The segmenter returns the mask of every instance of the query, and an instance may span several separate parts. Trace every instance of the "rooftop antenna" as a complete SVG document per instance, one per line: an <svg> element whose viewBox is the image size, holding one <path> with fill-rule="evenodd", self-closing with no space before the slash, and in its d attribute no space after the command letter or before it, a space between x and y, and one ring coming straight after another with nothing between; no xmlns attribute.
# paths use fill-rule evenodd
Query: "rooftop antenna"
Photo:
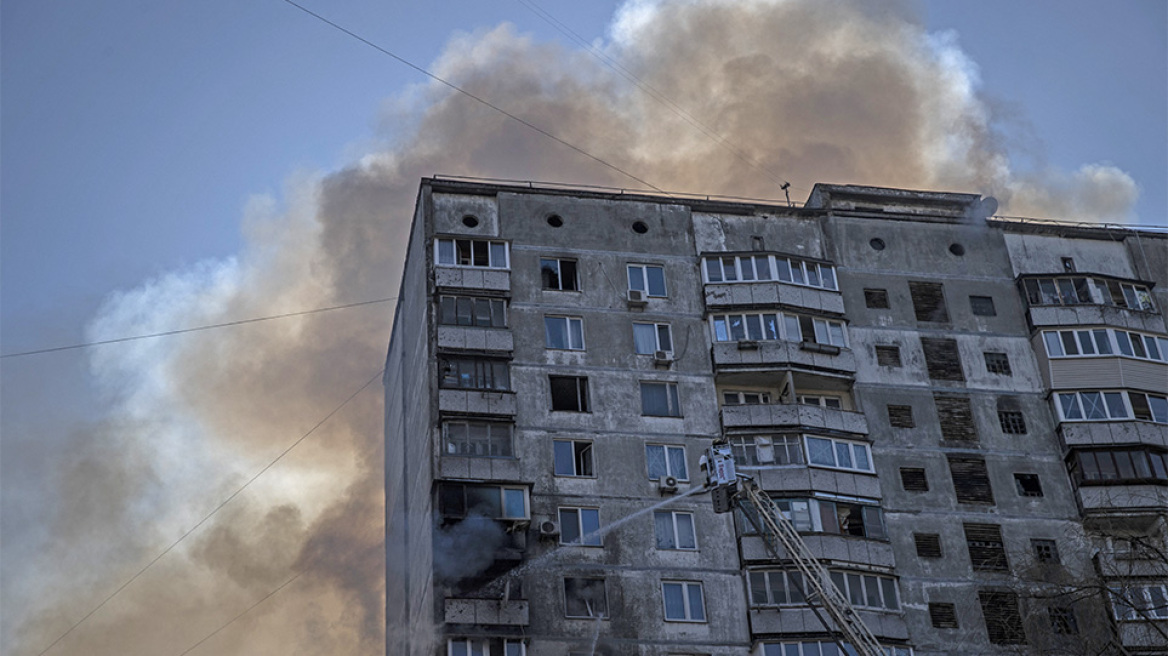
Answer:
<svg viewBox="0 0 1168 656"><path fill-rule="evenodd" d="M785 181L781 186L781 188L784 192L786 200L788 207L793 207L790 197L789 193L790 183Z"/></svg>

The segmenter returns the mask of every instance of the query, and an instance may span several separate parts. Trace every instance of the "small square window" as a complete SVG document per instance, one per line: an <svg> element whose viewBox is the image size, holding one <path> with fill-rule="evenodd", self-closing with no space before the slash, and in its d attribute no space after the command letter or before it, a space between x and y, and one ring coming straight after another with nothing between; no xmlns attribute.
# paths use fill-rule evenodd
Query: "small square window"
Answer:
<svg viewBox="0 0 1168 656"><path fill-rule="evenodd" d="M929 490L925 469L921 468L902 468L899 469L902 482L902 486L905 491L924 492Z"/></svg>
<svg viewBox="0 0 1168 656"><path fill-rule="evenodd" d="M890 426L896 428L914 428L915 424L911 405L888 405L887 410Z"/></svg>
<svg viewBox="0 0 1168 656"><path fill-rule="evenodd" d="M889 367L902 367L899 346L891 345L875 345L875 353L878 366Z"/></svg>
<svg viewBox="0 0 1168 656"><path fill-rule="evenodd" d="M1065 635L1077 635L1079 631L1075 614L1073 608L1067 607L1051 607L1049 611L1052 632L1056 634Z"/></svg>
<svg viewBox="0 0 1168 656"><path fill-rule="evenodd" d="M1022 496L1033 497L1043 497L1043 491L1037 474L1023 473L1015 473L1014 477L1018 494Z"/></svg>
<svg viewBox="0 0 1168 656"><path fill-rule="evenodd" d="M940 558L943 556L939 534L934 534L914 533L913 536L918 557L925 558Z"/></svg>
<svg viewBox="0 0 1168 656"><path fill-rule="evenodd" d="M554 462L554 472L556 476L595 477L593 459L593 443L588 441L560 440L553 440Z"/></svg>
<svg viewBox="0 0 1168 656"><path fill-rule="evenodd" d="M642 381L640 384L642 405L642 414L646 416L681 417L677 385L676 383Z"/></svg>
<svg viewBox="0 0 1168 656"><path fill-rule="evenodd" d="M671 476L676 478L680 481L688 481L688 474L684 446L649 444L646 447L646 456L649 480L658 480L664 476Z"/></svg>
<svg viewBox="0 0 1168 656"><path fill-rule="evenodd" d="M545 347L551 349L576 350L584 350L583 320L579 317L551 316L545 316Z"/></svg>
<svg viewBox="0 0 1168 656"><path fill-rule="evenodd" d="M656 545L658 549L681 550L697 550L693 513L676 511L655 511L654 518Z"/></svg>
<svg viewBox="0 0 1168 656"><path fill-rule="evenodd" d="M590 412L588 389L588 381L587 377L565 376L549 376L551 403L551 411Z"/></svg>
<svg viewBox="0 0 1168 656"><path fill-rule="evenodd" d="M627 267L628 277L628 290L633 291L640 291L650 297L667 297L664 268L658 265L631 264Z"/></svg>
<svg viewBox="0 0 1168 656"><path fill-rule="evenodd" d="M1005 352L983 352L987 372L990 373L1009 376L1012 372L1008 356Z"/></svg>
<svg viewBox="0 0 1168 656"><path fill-rule="evenodd" d="M972 295L969 297L972 313L977 316L996 316L996 309L994 303L993 298L989 296L980 296Z"/></svg>
<svg viewBox="0 0 1168 656"><path fill-rule="evenodd" d="M880 309L888 309L890 306L887 291L884 289L864 289L865 304L867 308Z"/></svg>
<svg viewBox="0 0 1168 656"><path fill-rule="evenodd" d="M665 620L670 621L706 622L701 582L663 581L662 585L665 613Z"/></svg>
<svg viewBox="0 0 1168 656"><path fill-rule="evenodd" d="M580 291L577 273L577 261L568 259L548 258L541 258L540 262L542 285L543 290L576 291Z"/></svg>
<svg viewBox="0 0 1168 656"><path fill-rule="evenodd" d="M933 628L952 629L959 628L958 623L955 605L950 603L940 603L930 602L928 605L929 614Z"/></svg>
<svg viewBox="0 0 1168 656"><path fill-rule="evenodd" d="M598 578L568 577L564 579L565 601L565 615L569 617L592 618L608 616L605 588L605 579Z"/></svg>
<svg viewBox="0 0 1168 656"><path fill-rule="evenodd" d="M1023 413L1019 411L1008 411L998 410L998 416L1001 430L1005 434L1027 434L1027 429Z"/></svg>
<svg viewBox="0 0 1168 656"><path fill-rule="evenodd" d="M1031 544L1035 559L1040 563L1053 564L1058 564L1061 562L1056 541L1049 539L1032 539Z"/></svg>
<svg viewBox="0 0 1168 656"><path fill-rule="evenodd" d="M597 533L599 529L599 511L595 508L559 508L560 531L560 543L566 545L602 546L602 537Z"/></svg>
<svg viewBox="0 0 1168 656"><path fill-rule="evenodd" d="M634 349L637 354L653 355L658 352L673 353L673 347L670 323L647 323L633 322L633 330Z"/></svg>

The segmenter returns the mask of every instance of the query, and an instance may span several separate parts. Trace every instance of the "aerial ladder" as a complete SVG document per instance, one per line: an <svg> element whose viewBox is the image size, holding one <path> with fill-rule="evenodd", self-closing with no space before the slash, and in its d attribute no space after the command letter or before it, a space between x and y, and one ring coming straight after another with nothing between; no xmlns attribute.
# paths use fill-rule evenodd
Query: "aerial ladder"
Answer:
<svg viewBox="0 0 1168 656"><path fill-rule="evenodd" d="M778 560L782 560L784 552L802 574L804 596L829 632L834 630L816 609L818 605L830 616L838 630L858 656L884 656L885 650L848 601L832 582L827 569L815 557L789 520L774 501L749 477L736 473L730 446L725 443L715 443L702 458L702 465L707 475L707 486L712 492L715 512L730 512L736 505L761 536L769 552Z"/></svg>

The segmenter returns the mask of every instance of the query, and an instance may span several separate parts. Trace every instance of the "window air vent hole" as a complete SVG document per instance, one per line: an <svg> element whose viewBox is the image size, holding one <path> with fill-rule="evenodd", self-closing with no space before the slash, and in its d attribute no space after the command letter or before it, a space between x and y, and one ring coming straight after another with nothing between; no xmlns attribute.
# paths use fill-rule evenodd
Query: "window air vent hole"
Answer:
<svg viewBox="0 0 1168 656"><path fill-rule="evenodd" d="M963 256L965 253L965 248L961 244L955 243L950 245L948 250L952 254L956 256Z"/></svg>
<svg viewBox="0 0 1168 656"><path fill-rule="evenodd" d="M648 230L648 226L644 222L640 221L637 221L632 224L633 231L639 234L645 234Z"/></svg>
<svg viewBox="0 0 1168 656"><path fill-rule="evenodd" d="M558 215L553 214L547 217L547 223L552 227L558 228L563 226L564 220Z"/></svg>
<svg viewBox="0 0 1168 656"><path fill-rule="evenodd" d="M478 226L479 222L476 216L471 215L467 215L462 218L462 223L467 227L473 228Z"/></svg>
<svg viewBox="0 0 1168 656"><path fill-rule="evenodd" d="M886 245L883 239L877 238L872 238L869 243L872 248L877 251L881 251L885 249Z"/></svg>

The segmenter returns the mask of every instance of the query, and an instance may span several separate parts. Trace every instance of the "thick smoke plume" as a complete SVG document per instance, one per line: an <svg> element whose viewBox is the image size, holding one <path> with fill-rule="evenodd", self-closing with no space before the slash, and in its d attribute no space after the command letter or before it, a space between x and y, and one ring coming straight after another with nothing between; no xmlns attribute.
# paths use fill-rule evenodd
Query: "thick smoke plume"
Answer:
<svg viewBox="0 0 1168 656"><path fill-rule="evenodd" d="M536 42L506 26L454 38L432 71L664 190L778 198L780 181L790 180L797 200L817 181L987 193L1002 200L1003 212L1082 220L1127 219L1137 188L1126 174L1106 164L1024 178L1014 176L986 104L979 99L976 69L949 35L929 35L903 5L856 0L723 1L631 2L615 18L605 53L734 146L720 145L587 53ZM36 654L269 461L378 373L385 354L393 312L387 304L117 346L92 352L92 376L107 394L110 415L78 431L53 484L60 501L47 514L50 530L5 567L4 653ZM301 576L193 653L382 654L385 637L380 382L375 381L282 461L53 649L50 654L178 654L299 572ZM90 328L94 340L387 297L395 294L419 177L439 173L638 187L634 182L436 83L411 90L385 115L386 147L337 173L291 180L282 200L256 199L245 213L246 248L236 259L205 263L112 296Z"/></svg>

